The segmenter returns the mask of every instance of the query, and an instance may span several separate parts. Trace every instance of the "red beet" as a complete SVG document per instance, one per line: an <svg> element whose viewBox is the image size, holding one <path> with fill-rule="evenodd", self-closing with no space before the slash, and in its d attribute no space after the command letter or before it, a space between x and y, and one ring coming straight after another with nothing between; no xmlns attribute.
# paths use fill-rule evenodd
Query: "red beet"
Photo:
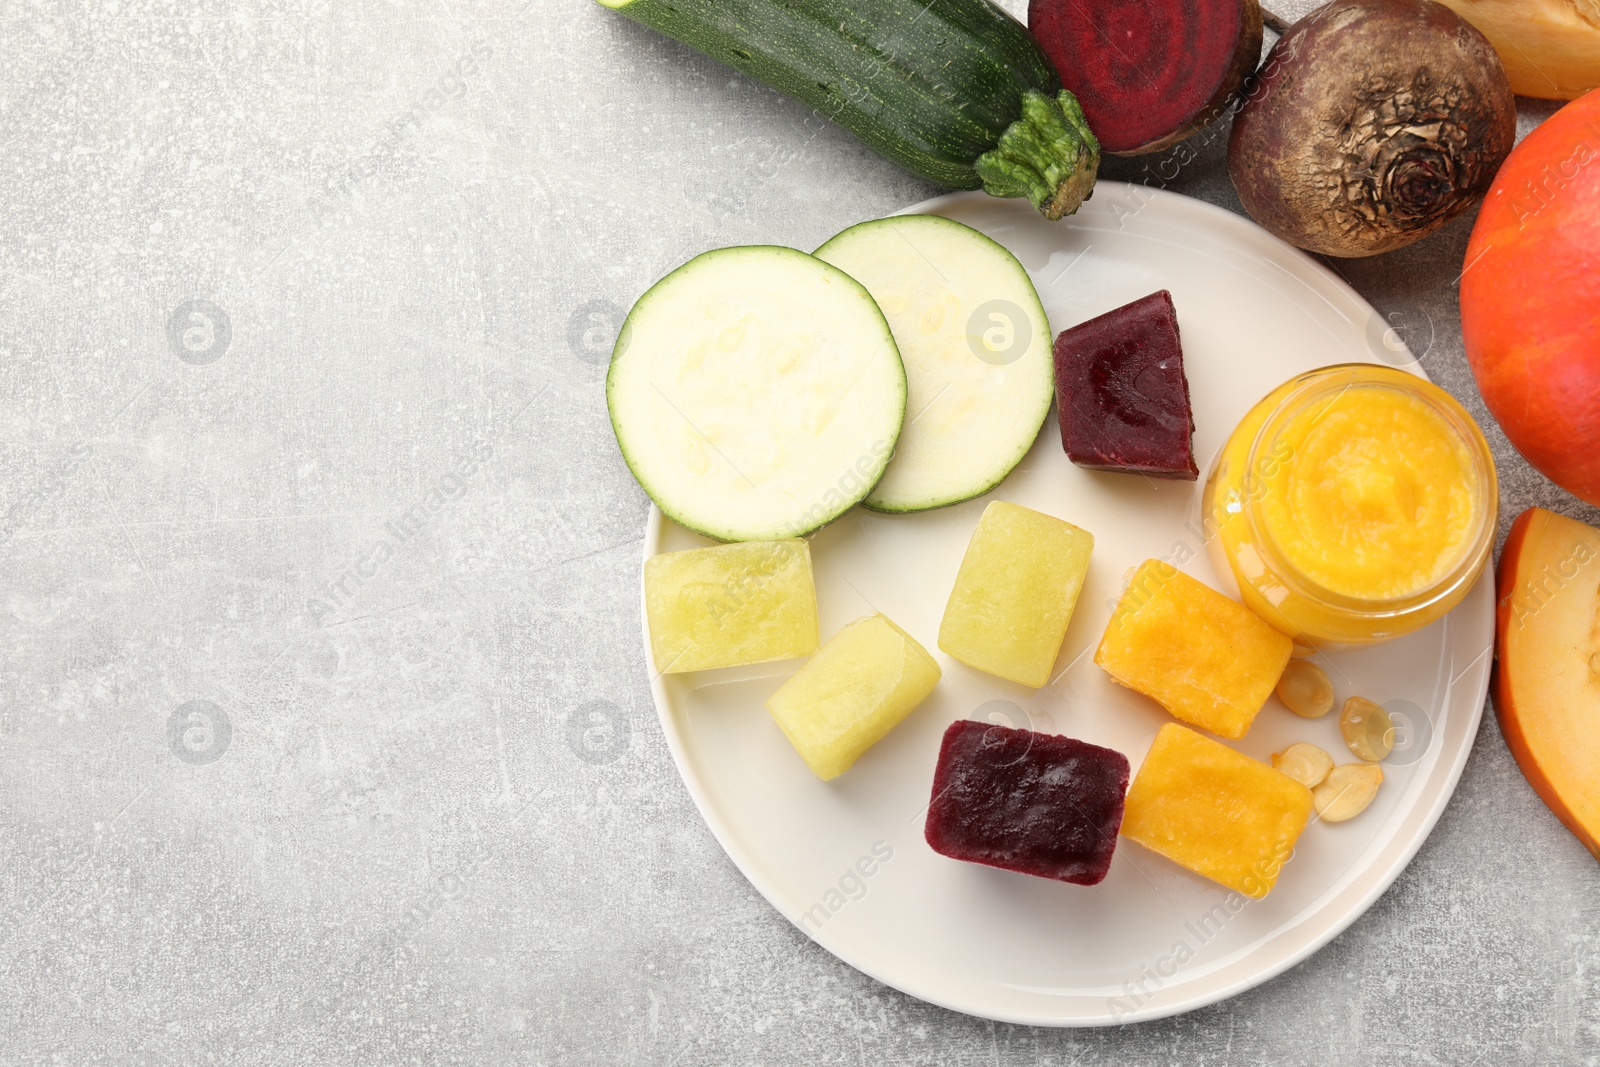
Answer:
<svg viewBox="0 0 1600 1067"><path fill-rule="evenodd" d="M1259 60L1263 37L1262 13L1257 0L1029 0L1029 30L1057 69L1063 85L1076 95L1103 152L1124 156L1159 151L1196 132L1223 113Z"/></svg>
<svg viewBox="0 0 1600 1067"><path fill-rule="evenodd" d="M935 851L952 858L1076 884L1093 885L1105 878L1116 846L1129 778L1129 763L1121 753L1067 737L961 719L948 728L942 741L925 828L926 840Z"/></svg>
<svg viewBox="0 0 1600 1067"><path fill-rule="evenodd" d="M1064 331L1056 340L1054 351L1058 414L1065 452L1076 465L1097 469L1195 481L1198 471L1192 448L1193 422L1175 311L1168 291L1161 290Z"/></svg>

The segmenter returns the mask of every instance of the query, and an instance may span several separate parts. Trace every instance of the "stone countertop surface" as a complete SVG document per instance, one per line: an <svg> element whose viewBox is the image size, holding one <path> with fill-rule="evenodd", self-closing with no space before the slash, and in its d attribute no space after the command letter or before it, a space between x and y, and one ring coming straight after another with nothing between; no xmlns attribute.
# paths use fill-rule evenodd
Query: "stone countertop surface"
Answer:
<svg viewBox="0 0 1600 1067"><path fill-rule="evenodd" d="M639 556L648 503L617 455L603 404L603 368L622 310L656 278L701 249L745 242L812 247L841 228L935 194L811 112L585 0L120 2L86 5L19 1L4 12L0 97L0 432L4 567L0 696L0 1064L1009 1064L1594 1064L1600 1045L1600 882L1594 861L1534 796L1487 715L1454 800L1410 867L1366 915L1303 965L1233 1000L1162 1022L1076 1033L993 1024L915 1001L843 965L778 916L723 855L681 785L652 708L638 619ZM1486 414L1464 363L1454 300L1470 218L1403 252L1332 265L1378 308L1488 430L1501 466L1504 523L1532 504L1597 518L1522 462ZM1161 184L1238 211L1218 136L1202 136ZM1105 176L1145 181L1147 161L1108 160ZM1554 108L1523 100L1524 132Z"/></svg>

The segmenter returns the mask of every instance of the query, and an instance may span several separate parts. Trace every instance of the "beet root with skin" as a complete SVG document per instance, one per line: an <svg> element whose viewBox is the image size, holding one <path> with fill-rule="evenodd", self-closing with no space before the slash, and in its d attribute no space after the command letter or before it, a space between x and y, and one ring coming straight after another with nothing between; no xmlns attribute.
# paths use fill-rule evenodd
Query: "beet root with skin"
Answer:
<svg viewBox="0 0 1600 1067"><path fill-rule="evenodd" d="M1291 27L1273 48L1235 118L1229 145L1229 171L1246 211L1262 226L1293 245L1332 256L1359 257L1397 249L1430 234L1483 198L1515 139L1515 102L1502 63L1482 33L1435 0L1334 0Z"/></svg>
<svg viewBox="0 0 1600 1067"><path fill-rule="evenodd" d="M1077 98L1104 153L1131 155L1160 151L1205 127L1230 108L1246 77L1255 70L1263 39L1262 11L1257 0L1106 0L1090 4L1075 0L1029 0L1029 30L1057 70L1062 82Z"/></svg>

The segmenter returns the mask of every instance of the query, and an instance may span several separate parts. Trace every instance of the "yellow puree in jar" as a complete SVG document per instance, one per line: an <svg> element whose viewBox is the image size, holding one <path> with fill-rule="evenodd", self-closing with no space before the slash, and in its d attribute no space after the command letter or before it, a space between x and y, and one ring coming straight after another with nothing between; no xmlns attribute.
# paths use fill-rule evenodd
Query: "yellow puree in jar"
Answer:
<svg viewBox="0 0 1600 1067"><path fill-rule="evenodd" d="M1417 594L1444 578L1461 561L1476 530L1480 501L1473 456L1441 414L1420 398L1382 385L1353 385L1310 403L1282 426L1272 452L1285 460L1263 472L1257 516L1286 563L1305 577L1332 592L1364 600L1385 600Z"/></svg>

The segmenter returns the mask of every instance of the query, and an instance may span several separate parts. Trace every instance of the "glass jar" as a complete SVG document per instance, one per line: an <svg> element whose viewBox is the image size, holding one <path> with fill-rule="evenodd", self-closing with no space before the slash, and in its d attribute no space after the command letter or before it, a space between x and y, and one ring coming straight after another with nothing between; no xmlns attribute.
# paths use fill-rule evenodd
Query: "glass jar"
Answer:
<svg viewBox="0 0 1600 1067"><path fill-rule="evenodd" d="M1203 517L1214 561L1234 574L1246 605L1301 644L1318 650L1386 642L1442 617L1464 597L1491 558L1499 495L1492 455L1475 421L1450 395L1423 378L1377 364L1347 364L1323 368L1292 378L1259 402L1237 426L1210 472L1202 498Z"/></svg>

